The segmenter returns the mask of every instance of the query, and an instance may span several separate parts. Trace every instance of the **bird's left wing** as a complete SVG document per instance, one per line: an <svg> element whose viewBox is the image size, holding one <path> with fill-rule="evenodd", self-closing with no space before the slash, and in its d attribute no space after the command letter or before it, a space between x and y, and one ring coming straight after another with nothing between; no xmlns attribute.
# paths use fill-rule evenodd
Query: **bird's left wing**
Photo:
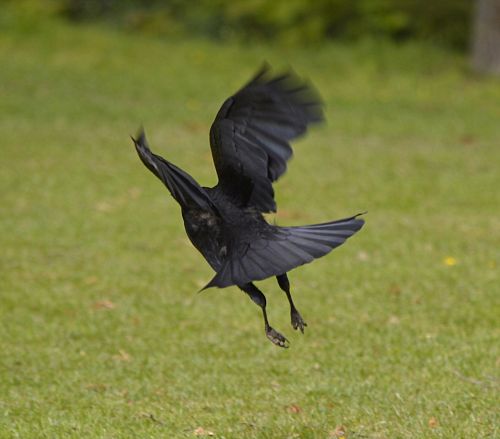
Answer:
<svg viewBox="0 0 500 439"><path fill-rule="evenodd" d="M199 208L205 210L216 210L206 191L188 174L181 169L166 160L160 156L155 154L150 149L144 131L142 128L136 139L132 138L139 157L146 167L164 183L176 201L184 208Z"/></svg>
<svg viewBox="0 0 500 439"><path fill-rule="evenodd" d="M219 110L210 131L210 141L212 153L219 180L218 186L234 203L243 207L254 207L261 212L275 212L276 206L272 185L286 170L286 164L292 155L292 151L289 141L303 134L310 123L323 120L322 104L318 96L310 84L301 80L292 72L273 77L269 75L269 68L265 65L258 74L245 86L233 96L227 99Z"/></svg>

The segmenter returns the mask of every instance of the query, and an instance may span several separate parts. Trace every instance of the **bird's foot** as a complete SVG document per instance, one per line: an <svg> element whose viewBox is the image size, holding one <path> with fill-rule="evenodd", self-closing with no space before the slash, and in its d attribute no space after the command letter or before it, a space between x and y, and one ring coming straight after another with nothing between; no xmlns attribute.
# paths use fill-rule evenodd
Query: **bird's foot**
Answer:
<svg viewBox="0 0 500 439"><path fill-rule="evenodd" d="M271 342L280 347L287 348L289 347L289 342L285 337L270 326L266 326L266 335Z"/></svg>
<svg viewBox="0 0 500 439"><path fill-rule="evenodd" d="M304 329L307 325L298 311L294 308L291 311L291 322L292 326L295 330L300 329L301 332L304 333Z"/></svg>

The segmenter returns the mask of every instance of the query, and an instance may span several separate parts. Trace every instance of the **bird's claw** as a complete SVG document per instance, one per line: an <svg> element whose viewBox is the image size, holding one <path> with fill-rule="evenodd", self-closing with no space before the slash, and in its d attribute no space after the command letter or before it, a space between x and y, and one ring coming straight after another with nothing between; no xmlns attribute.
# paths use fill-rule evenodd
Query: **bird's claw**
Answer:
<svg viewBox="0 0 500 439"><path fill-rule="evenodd" d="M289 346L289 341L281 334L269 326L269 327L266 328L266 335L271 342L280 347L284 348L288 348Z"/></svg>
<svg viewBox="0 0 500 439"><path fill-rule="evenodd" d="M291 313L291 322L292 326L295 330L300 329L301 333L304 333L304 329L307 325L300 314L297 310L292 310Z"/></svg>

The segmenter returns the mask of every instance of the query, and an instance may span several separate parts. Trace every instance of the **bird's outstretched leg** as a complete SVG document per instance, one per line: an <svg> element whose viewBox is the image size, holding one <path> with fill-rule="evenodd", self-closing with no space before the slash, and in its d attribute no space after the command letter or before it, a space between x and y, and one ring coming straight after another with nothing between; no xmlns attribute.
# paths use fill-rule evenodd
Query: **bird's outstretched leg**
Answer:
<svg viewBox="0 0 500 439"><path fill-rule="evenodd" d="M240 289L249 295L252 300L262 309L265 326L265 332L268 339L276 345L285 348L289 348L289 341L281 334L274 329L269 325L266 310L266 299L263 293L252 283L247 283L239 286Z"/></svg>
<svg viewBox="0 0 500 439"><path fill-rule="evenodd" d="M298 311L295 306L290 292L290 284L286 273L283 274L276 277L279 285L281 289L285 292L290 305L291 322L292 326L295 330L300 329L301 332L304 333L304 329L307 325Z"/></svg>

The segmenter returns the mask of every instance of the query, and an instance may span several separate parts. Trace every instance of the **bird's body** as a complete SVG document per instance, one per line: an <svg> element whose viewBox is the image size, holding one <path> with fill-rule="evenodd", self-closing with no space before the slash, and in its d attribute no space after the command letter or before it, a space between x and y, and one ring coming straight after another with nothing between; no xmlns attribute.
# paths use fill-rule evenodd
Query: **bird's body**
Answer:
<svg viewBox="0 0 500 439"><path fill-rule="evenodd" d="M216 188L204 188L214 204L215 209L183 209L182 214L187 235L192 243L200 252L215 271L218 273L230 256L230 252L234 251L238 245L253 241L261 235L271 236L273 227L267 223L261 214L252 208L240 208L232 203L224 193Z"/></svg>
<svg viewBox="0 0 500 439"><path fill-rule="evenodd" d="M303 332L305 324L293 303L286 273L292 269L309 262L328 253L361 228L364 222L358 215L340 220L307 226L281 227L267 223L262 213L277 211L272 185L286 170L286 164L292 153L288 141L304 133L310 123L322 121L321 104L311 86L301 81L292 73L267 79L268 72L266 67L242 89L223 103L210 130L210 143L219 181L214 188L201 187L188 173L150 151L143 130L134 141L139 156L145 165L163 182L180 205L187 235L193 244L205 258L216 274L204 288L236 285L250 296L262 309L267 337L279 346L286 346L287 340L270 326L267 320L265 297L252 283L275 275L282 290L286 293L291 307L292 325Z"/></svg>

